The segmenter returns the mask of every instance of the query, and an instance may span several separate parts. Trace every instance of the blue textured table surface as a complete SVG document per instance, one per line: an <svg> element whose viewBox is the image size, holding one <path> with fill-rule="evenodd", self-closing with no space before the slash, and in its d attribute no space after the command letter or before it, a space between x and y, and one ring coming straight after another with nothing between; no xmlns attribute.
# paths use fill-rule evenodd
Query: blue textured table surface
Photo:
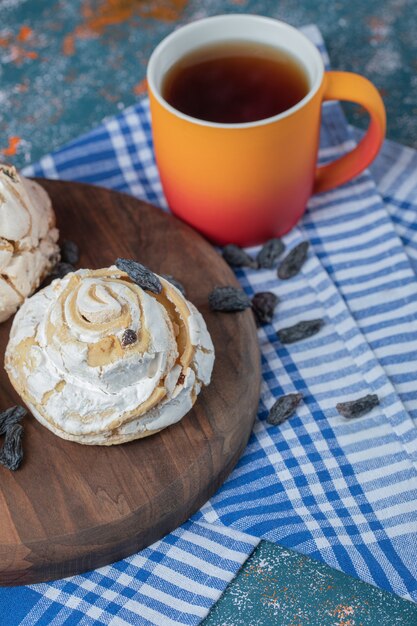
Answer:
<svg viewBox="0 0 417 626"><path fill-rule="evenodd" d="M133 103L144 91L144 78L148 56L158 41L178 25L204 16L227 12L249 12L273 16L298 26L314 22L320 27L329 49L333 68L361 72L373 80L383 94L388 112L388 137L417 147L417 49L415 0L346 0L335 2L324 0L306 0L302 2L255 0L95 0L0 0L0 148L3 159L20 166L33 161L96 125L104 118ZM366 122L363 112L350 110L354 122L364 126Z"/></svg>
<svg viewBox="0 0 417 626"><path fill-rule="evenodd" d="M202 626L356 626L412 626L417 624L417 605L344 574L310 558L269 542L262 541L229 586Z"/></svg>

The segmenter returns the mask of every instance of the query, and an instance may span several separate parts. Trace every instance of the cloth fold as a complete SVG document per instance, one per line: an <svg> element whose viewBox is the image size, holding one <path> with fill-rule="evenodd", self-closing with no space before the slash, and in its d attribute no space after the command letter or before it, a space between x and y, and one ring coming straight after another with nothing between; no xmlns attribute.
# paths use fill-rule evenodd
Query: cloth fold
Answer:
<svg viewBox="0 0 417 626"><path fill-rule="evenodd" d="M31 626L35 624L54 625L58 624L91 626L97 624L110 624L114 626L135 625L159 625L198 624L221 595L258 543L258 539L225 527L215 527L202 521L190 520L161 540L137 554L113 564L82 575L22 588L0 589L0 623L9 626ZM16 602L20 612L15 613L14 606Z"/></svg>
<svg viewBox="0 0 417 626"><path fill-rule="evenodd" d="M313 557L354 576L410 599L417 600L417 564L415 553L417 522L417 384L417 225L417 154L412 150L387 142L371 170L381 194L368 171L341 188L312 198L303 221L284 238L287 250L306 238L311 242L309 257L301 273L290 281L279 281L274 270L237 270L238 278L249 295L259 291L274 291L281 299L273 324L259 328L263 377L259 413L249 444L235 470L220 490L186 524L138 555L94 572L27 588L28 615L22 624L69 624L82 617L81 624L199 624L260 538L266 538ZM94 183L127 192L167 209L153 156L148 102L146 99L26 170L24 174ZM323 106L320 162L335 158L353 146L357 132L350 133L339 104L328 103ZM280 427L269 426L265 420L269 408L280 394L301 391L304 400L296 415ZM322 317L326 323L320 334L289 346L280 344L275 331L298 321ZM359 420L344 420L335 409L337 403L377 392L381 405ZM319 48L328 63L320 33L314 26L304 30ZM0 589L0 604L13 602L14 589Z"/></svg>

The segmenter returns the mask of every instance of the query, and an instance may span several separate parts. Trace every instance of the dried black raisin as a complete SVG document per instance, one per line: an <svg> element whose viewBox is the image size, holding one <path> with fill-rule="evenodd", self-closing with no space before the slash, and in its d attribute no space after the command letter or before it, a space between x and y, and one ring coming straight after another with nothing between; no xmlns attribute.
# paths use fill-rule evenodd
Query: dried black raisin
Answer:
<svg viewBox="0 0 417 626"><path fill-rule="evenodd" d="M75 272L76 268L71 264L66 262L58 262L54 267L49 277L52 280L59 278L61 279L65 277L68 273Z"/></svg>
<svg viewBox="0 0 417 626"><path fill-rule="evenodd" d="M166 274L162 274L163 279L164 278L180 291L185 297L186 293L184 286L177 280L171 275Z"/></svg>
<svg viewBox="0 0 417 626"><path fill-rule="evenodd" d="M257 263L260 268L271 268L275 266L279 258L284 251L285 247L284 243L279 238L275 238L266 242L263 246L259 252L257 256Z"/></svg>
<svg viewBox="0 0 417 626"><path fill-rule="evenodd" d="M10 470L17 470L21 463L23 458L22 440L23 428L20 424L15 423L8 428L6 432L4 444L0 451L0 463Z"/></svg>
<svg viewBox="0 0 417 626"><path fill-rule="evenodd" d="M13 406L5 410L0 413L0 435L5 434L9 427L21 421L21 419L25 416L27 412L25 408L21 406Z"/></svg>
<svg viewBox="0 0 417 626"><path fill-rule="evenodd" d="M132 329L126 329L123 333L121 343L123 347L134 344L137 340L137 336L136 332Z"/></svg>
<svg viewBox="0 0 417 626"><path fill-rule="evenodd" d="M244 250L238 246L234 244L227 244L223 249L222 255L224 260L232 267L247 267L256 268L257 264L255 260Z"/></svg>
<svg viewBox="0 0 417 626"><path fill-rule="evenodd" d="M299 273L307 257L309 245L309 242L304 241L294 247L282 261L278 268L278 277L281 279L290 279Z"/></svg>
<svg viewBox="0 0 417 626"><path fill-rule="evenodd" d="M266 324L271 323L272 319L273 319L274 311L279 301L278 296L271 292L257 292L252 299L252 309L255 315L256 319L259 324Z"/></svg>
<svg viewBox="0 0 417 626"><path fill-rule="evenodd" d="M336 406L336 408L340 414L346 418L355 418L360 417L368 413L374 408L379 405L379 397L375 394L369 394L365 396L356 400L339 403Z"/></svg>
<svg viewBox="0 0 417 626"><path fill-rule="evenodd" d="M301 393L293 393L282 396L276 400L269 413L266 421L273 425L280 425L292 416L303 397Z"/></svg>
<svg viewBox="0 0 417 626"><path fill-rule="evenodd" d="M324 320L320 319L313 319L315 320L302 321L290 327L283 328L277 331L278 339L284 344L290 344L312 336L320 331L324 324Z"/></svg>
<svg viewBox="0 0 417 626"><path fill-rule="evenodd" d="M215 311L232 312L242 311L251 306L251 302L248 296L242 289L231 286L225 286L223 287L217 287L209 294L209 305L211 309Z"/></svg>
<svg viewBox="0 0 417 626"><path fill-rule="evenodd" d="M66 263L73 265L77 264L79 260L79 249L76 243L72 241L68 240L64 240L60 248L61 252L61 260Z"/></svg>
<svg viewBox="0 0 417 626"><path fill-rule="evenodd" d="M153 272L143 265L133 260L122 258L118 258L115 263L116 267L127 274L133 282L143 289L148 290L156 294L160 294L162 290L162 285L158 277Z"/></svg>

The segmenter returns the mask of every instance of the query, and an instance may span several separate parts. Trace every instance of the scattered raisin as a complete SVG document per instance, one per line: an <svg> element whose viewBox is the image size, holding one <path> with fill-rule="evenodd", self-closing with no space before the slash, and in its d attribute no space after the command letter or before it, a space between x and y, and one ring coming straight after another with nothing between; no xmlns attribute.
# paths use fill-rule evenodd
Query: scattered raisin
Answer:
<svg viewBox="0 0 417 626"><path fill-rule="evenodd" d="M290 344L312 336L320 331L324 324L324 320L320 319L313 319L315 320L301 321L290 327L283 328L277 331L278 339L284 344Z"/></svg>
<svg viewBox="0 0 417 626"><path fill-rule="evenodd" d="M282 261L278 268L278 277L283 280L292 278L299 273L307 257L309 245L309 242L304 241L294 247Z"/></svg>
<svg viewBox="0 0 417 626"><path fill-rule="evenodd" d="M270 424L275 425L279 425L283 423L292 416L303 397L301 393L294 393L285 395L278 398L270 410L266 421Z"/></svg>
<svg viewBox="0 0 417 626"><path fill-rule="evenodd" d="M273 319L274 311L279 301L278 296L271 292L260 292L256 293L252 299L252 309L255 315L256 319L259 324L266 324L271 323L272 319Z"/></svg>
<svg viewBox="0 0 417 626"><path fill-rule="evenodd" d="M76 269L72 264L65 262L58 262L54 267L49 277L52 280L58 278L62 279L63 278L69 273L76 271Z"/></svg>
<svg viewBox="0 0 417 626"><path fill-rule="evenodd" d="M166 274L162 274L163 279L164 278L180 291L184 297L186 293L184 286L177 280L171 275Z"/></svg>
<svg viewBox="0 0 417 626"><path fill-rule="evenodd" d="M118 258L115 263L116 267L127 274L133 282L143 289L148 290L156 294L160 294L162 290L162 285L158 277L153 272L143 265L133 260L122 258Z"/></svg>
<svg viewBox="0 0 417 626"><path fill-rule="evenodd" d="M122 337L121 343L123 347L127 347L129 345L134 344L137 340L137 336L136 332L132 329L129 328L124 331Z"/></svg>
<svg viewBox="0 0 417 626"><path fill-rule="evenodd" d="M277 263L278 259L285 250L285 246L283 242L279 238L275 238L266 242L258 253L257 258L258 267L263 268L269 269L274 267Z"/></svg>
<svg viewBox="0 0 417 626"><path fill-rule="evenodd" d="M363 397L352 401L342 402L337 404L336 408L340 414L347 419L360 417L368 413L374 408L379 405L379 397L375 394L369 394Z"/></svg>
<svg viewBox="0 0 417 626"><path fill-rule="evenodd" d="M79 249L76 243L72 241L68 240L64 240L60 248L61 252L61 260L66 263L73 265L77 264L79 260Z"/></svg>
<svg viewBox="0 0 417 626"><path fill-rule="evenodd" d="M0 451L0 463L6 467L6 468L14 471L18 469L22 461L23 457L22 440L23 428L20 424L16 423L7 428L4 444Z"/></svg>
<svg viewBox="0 0 417 626"><path fill-rule="evenodd" d="M181 373L178 379L177 384L179 385L183 385L185 381L185 374L183 373Z"/></svg>
<svg viewBox="0 0 417 626"><path fill-rule="evenodd" d="M248 296L242 289L231 286L225 286L221 287L217 287L209 294L209 306L214 311L233 312L242 311L251 306L251 302Z"/></svg>
<svg viewBox="0 0 417 626"><path fill-rule="evenodd" d="M21 406L13 406L5 410L0 413L0 435L5 434L9 427L21 421L21 419L25 416L27 412L25 408Z"/></svg>
<svg viewBox="0 0 417 626"><path fill-rule="evenodd" d="M222 255L224 260L232 267L247 267L256 268L257 264L255 260L240 247L234 244L227 244L223 249Z"/></svg>

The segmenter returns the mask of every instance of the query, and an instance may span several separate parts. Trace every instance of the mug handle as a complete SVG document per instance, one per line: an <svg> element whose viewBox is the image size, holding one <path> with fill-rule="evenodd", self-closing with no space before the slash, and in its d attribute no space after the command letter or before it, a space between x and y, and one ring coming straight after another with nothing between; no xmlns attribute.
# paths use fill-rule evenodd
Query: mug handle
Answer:
<svg viewBox="0 0 417 626"><path fill-rule="evenodd" d="M313 190L313 194L329 190L346 182L359 174L373 161L379 151L385 136L386 124L386 115L383 101L376 87L367 79L357 74L339 71L330 71L325 73L325 82L323 100L346 100L362 105L368 112L370 116L370 122L367 132L361 141L352 151L330 163L317 168Z"/></svg>

